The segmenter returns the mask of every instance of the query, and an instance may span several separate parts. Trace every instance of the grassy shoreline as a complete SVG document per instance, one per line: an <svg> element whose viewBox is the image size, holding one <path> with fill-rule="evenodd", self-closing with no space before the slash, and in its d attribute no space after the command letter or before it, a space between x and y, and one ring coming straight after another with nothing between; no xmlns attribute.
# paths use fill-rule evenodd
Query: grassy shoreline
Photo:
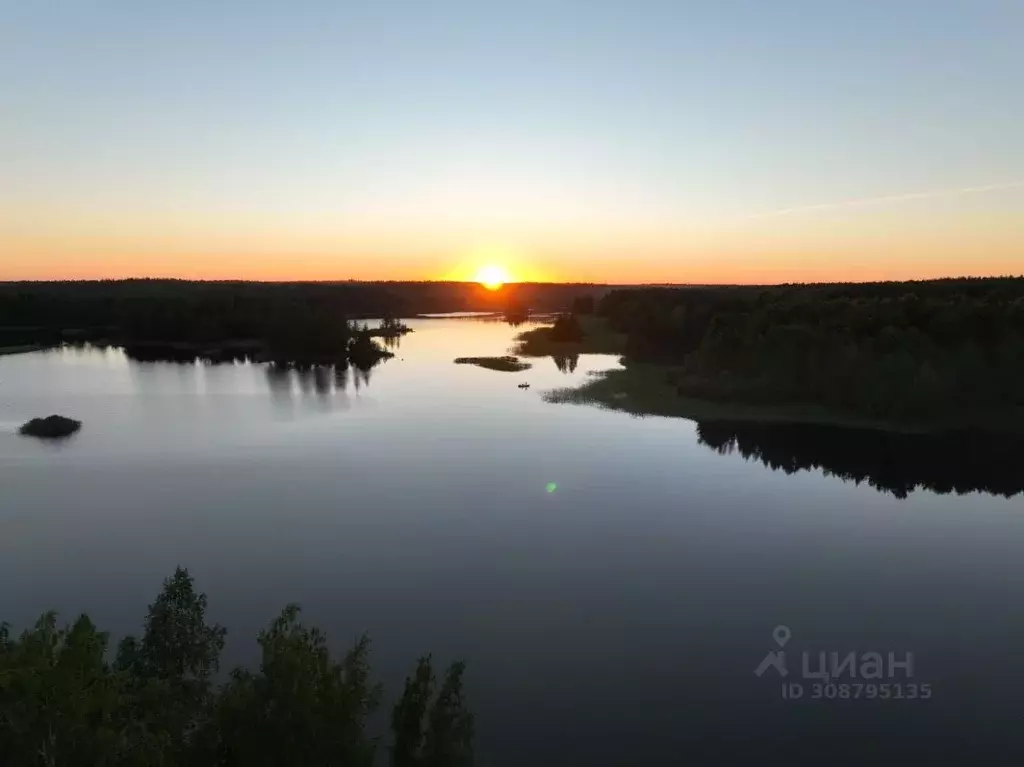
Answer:
<svg viewBox="0 0 1024 767"><path fill-rule="evenodd" d="M997 432L1024 432L1024 412L980 414L969 418L956 418L927 422L896 422L848 413L813 404L790 404L766 405L715 401L678 395L674 386L666 381L666 368L658 365L634 365L593 374L590 380L580 387L556 389L545 394L544 399L551 403L589 405L631 414L639 417L654 416L683 418L695 421L738 421L768 423L798 423L913 434L925 434L967 429Z"/></svg>

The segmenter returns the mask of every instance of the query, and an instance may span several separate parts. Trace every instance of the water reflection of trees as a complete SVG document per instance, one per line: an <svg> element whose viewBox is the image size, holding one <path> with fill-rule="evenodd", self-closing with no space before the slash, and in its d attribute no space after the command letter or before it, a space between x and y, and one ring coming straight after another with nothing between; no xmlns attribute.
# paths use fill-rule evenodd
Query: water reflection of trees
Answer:
<svg viewBox="0 0 1024 767"><path fill-rule="evenodd" d="M348 388L349 378L349 372L350 366L346 365L337 365L334 369L335 386L337 390L344 392Z"/></svg>
<svg viewBox="0 0 1024 767"><path fill-rule="evenodd" d="M565 374L574 373L577 368L579 360L579 354L570 354L568 355L552 355L552 358L559 371Z"/></svg>
<svg viewBox="0 0 1024 767"><path fill-rule="evenodd" d="M371 379L371 373L375 365L357 365L353 364L351 367L352 377L355 388L357 391L361 388L368 387Z"/></svg>
<svg viewBox="0 0 1024 767"><path fill-rule="evenodd" d="M338 394L345 394L351 385L356 392L369 386L373 369L381 362L359 365L351 364L298 366L270 363L265 366L266 380L272 396L279 399L291 398L297 390L305 396L315 396L325 398Z"/></svg>
<svg viewBox="0 0 1024 767"><path fill-rule="evenodd" d="M379 337L380 341L387 350L394 352L400 348L403 335L400 333L390 335L384 335Z"/></svg>
<svg viewBox="0 0 1024 767"><path fill-rule="evenodd" d="M287 367L274 364L270 364L265 367L265 373L268 386L272 396L278 399L287 399L291 397L293 390L292 370Z"/></svg>
<svg viewBox="0 0 1024 767"><path fill-rule="evenodd" d="M826 475L857 483L866 482L877 490L905 499L914 489L923 488L940 494L982 492L1010 497L1024 491L1024 472L1019 471L1020 459L1024 454L1024 437L1010 434L959 432L932 435L910 434L814 425L710 421L697 424L698 442L722 454L737 452L746 459L760 462L767 467L790 474L820 468Z"/></svg>

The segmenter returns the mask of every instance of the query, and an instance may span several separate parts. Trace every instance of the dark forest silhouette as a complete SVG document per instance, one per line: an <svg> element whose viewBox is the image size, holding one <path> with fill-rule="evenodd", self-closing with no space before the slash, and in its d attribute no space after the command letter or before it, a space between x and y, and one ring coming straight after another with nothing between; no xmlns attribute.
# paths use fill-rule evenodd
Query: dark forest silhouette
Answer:
<svg viewBox="0 0 1024 767"><path fill-rule="evenodd" d="M279 327L284 321L317 324L351 318L376 317L411 317L420 314L475 311L520 313L554 311L570 304L577 295L604 290L585 285L533 283L509 284L494 292L474 283L440 282L367 282L303 283L197 282L173 280L126 280L81 282L0 282L0 346L66 340L83 334L93 337L120 333L133 338L176 341L241 340L266 337L268 327Z"/></svg>
<svg viewBox="0 0 1024 767"><path fill-rule="evenodd" d="M207 596L196 592L188 572L179 568L149 608L142 636L121 640L112 661L107 656L109 634L99 631L85 614L68 627L59 628L55 613L47 613L17 639L11 636L7 624L0 624L0 761L5 765L211 765L253 767L291 764L372 766L386 746L392 767L469 767L473 762L474 720L466 705L462 684L464 665L456 662L437 680L430 656L420 658L392 712L389 744L368 731L368 719L379 707L383 690L370 679L369 640L364 635L339 659L332 657L324 632L299 622L299 607L290 604L257 636L262 655L258 671L236 668L218 685L215 681L227 630L206 620Z"/></svg>
<svg viewBox="0 0 1024 767"><path fill-rule="evenodd" d="M130 280L93 282L0 283L0 347L43 346L86 341L123 346L131 358L140 361L222 362L240 360L272 361L282 364L334 364L349 361L364 369L389 356L407 328L395 318L425 313L464 311L508 312L509 322L525 322L531 311L569 304L587 285L511 284L492 292L474 283L421 282L417 283L289 283L193 282L166 280ZM351 322L354 317L382 317L380 327L371 329Z"/></svg>
<svg viewBox="0 0 1024 767"><path fill-rule="evenodd" d="M565 313L556 318L551 328L549 335L550 340L559 343L581 343L584 337L584 332L576 315L572 313Z"/></svg>
<svg viewBox="0 0 1024 767"><path fill-rule="evenodd" d="M1019 468L1024 453L1024 435L962 431L934 434L914 434L807 424L787 424L717 421L705 421L697 425L699 443L723 454L737 452L745 458L789 474L820 469L827 475L859 484L863 482L880 491L903 499L916 489L923 488L939 494L980 492L1011 497L1024 491L1024 475Z"/></svg>
<svg viewBox="0 0 1024 767"><path fill-rule="evenodd" d="M678 394L692 397L754 404L809 403L882 419L918 421L967 417L994 411L1018 413L1024 404L1024 278L971 279L892 283L689 288L648 288L611 291L600 302L599 311L618 330L627 334L626 357L630 361L670 364Z"/></svg>

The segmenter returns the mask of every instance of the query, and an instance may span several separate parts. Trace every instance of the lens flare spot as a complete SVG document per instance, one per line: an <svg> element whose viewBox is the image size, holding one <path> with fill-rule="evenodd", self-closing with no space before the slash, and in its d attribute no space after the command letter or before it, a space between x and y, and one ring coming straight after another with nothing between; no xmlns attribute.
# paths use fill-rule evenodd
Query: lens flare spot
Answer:
<svg viewBox="0 0 1024 767"><path fill-rule="evenodd" d="M554 482L548 482L546 486L546 492L550 494L550 493L554 493L557 489L557 484Z"/></svg>

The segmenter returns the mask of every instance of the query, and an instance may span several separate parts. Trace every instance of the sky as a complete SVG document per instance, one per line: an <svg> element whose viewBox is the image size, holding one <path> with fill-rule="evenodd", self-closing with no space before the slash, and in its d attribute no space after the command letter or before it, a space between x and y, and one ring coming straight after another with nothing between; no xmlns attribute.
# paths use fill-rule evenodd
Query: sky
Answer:
<svg viewBox="0 0 1024 767"><path fill-rule="evenodd" d="M622 283L856 280L1024 273L1024 2L1020 0L466 0L216 0L0 0L0 279L64 279L142 276L263 279L471 279L486 264L503 267L517 279Z"/></svg>

